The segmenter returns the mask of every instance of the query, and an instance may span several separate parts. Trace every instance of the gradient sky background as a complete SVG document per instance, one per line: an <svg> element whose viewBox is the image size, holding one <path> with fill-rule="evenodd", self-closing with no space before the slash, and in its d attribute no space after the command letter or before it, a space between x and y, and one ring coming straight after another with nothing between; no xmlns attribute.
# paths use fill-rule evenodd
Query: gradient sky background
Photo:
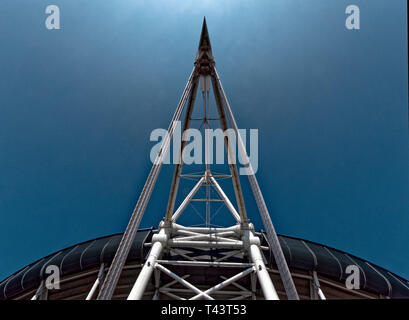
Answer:
<svg viewBox="0 0 409 320"><path fill-rule="evenodd" d="M352 253L409 279L409 169L406 1L391 0L292 0L226 1L56 0L1 0L0 5L0 210L0 279L49 253L82 241L124 230L151 166L149 134L154 128L167 127L192 68L200 33L203 16L206 16L217 67L240 128L258 128L260 146L258 179L278 232L322 243ZM164 213L170 186L172 167L164 167L140 227L156 226ZM361 10L361 31L348 31L345 27L345 8L350 4L358 4ZM60 7L62 29L50 31L45 28L45 7L53 3ZM248 183L245 177L243 183L249 216L259 229L262 225L250 196ZM180 194L185 195L190 188L182 187Z"/></svg>

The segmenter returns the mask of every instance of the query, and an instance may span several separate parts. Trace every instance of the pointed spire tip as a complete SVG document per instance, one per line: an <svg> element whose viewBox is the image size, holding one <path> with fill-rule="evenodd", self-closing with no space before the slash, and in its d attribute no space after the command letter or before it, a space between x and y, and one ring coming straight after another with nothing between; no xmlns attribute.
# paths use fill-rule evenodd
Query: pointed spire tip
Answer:
<svg viewBox="0 0 409 320"><path fill-rule="evenodd" d="M204 17L199 43L198 50L196 56L196 62L194 62L201 66L200 67L200 72L203 74L208 74L210 71L210 67L209 63L214 63L212 50L206 22L206 17Z"/></svg>

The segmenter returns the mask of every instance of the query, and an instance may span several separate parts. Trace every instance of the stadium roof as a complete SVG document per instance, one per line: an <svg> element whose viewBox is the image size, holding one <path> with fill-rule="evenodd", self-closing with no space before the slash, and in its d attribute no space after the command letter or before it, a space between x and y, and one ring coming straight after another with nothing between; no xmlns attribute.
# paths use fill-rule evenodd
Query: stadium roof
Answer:
<svg viewBox="0 0 409 320"><path fill-rule="evenodd" d="M348 265L357 265L361 272L361 289L393 298L409 298L409 282L403 278L367 261L342 251L309 241L282 235L278 235L286 259L290 269L298 269L308 271L315 271L319 274L335 281L344 282L348 275L345 271ZM0 300L10 299L28 290L38 287L41 281L47 277L45 270L48 265L55 265L59 266L62 277L100 266L101 263L110 264L118 247L122 234L120 233L83 242L53 253L32 263L13 274L0 283ZM144 244L150 241L154 232L153 228L137 231L127 262L144 260L150 248ZM271 251L263 251L269 267L277 268ZM262 246L268 246L264 233L258 234L262 239Z"/></svg>

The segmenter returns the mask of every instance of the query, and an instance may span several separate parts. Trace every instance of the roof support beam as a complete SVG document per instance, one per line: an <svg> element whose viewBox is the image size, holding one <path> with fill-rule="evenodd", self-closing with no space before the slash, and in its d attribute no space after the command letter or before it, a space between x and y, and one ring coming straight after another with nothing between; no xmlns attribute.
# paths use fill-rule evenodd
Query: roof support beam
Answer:
<svg viewBox="0 0 409 320"><path fill-rule="evenodd" d="M104 270L104 263L102 263L100 267L99 272L97 278L94 283L91 289L86 298L86 300L91 300L93 297L99 285L103 278Z"/></svg>
<svg viewBox="0 0 409 320"><path fill-rule="evenodd" d="M128 300L140 300L142 297L156 264L156 262L161 254L165 243L166 243L168 237L165 229L162 228L156 238L150 252L144 265L127 299Z"/></svg>
<svg viewBox="0 0 409 320"><path fill-rule="evenodd" d="M313 277L314 287L319 296L321 300L326 300L326 298L323 292L320 287L319 278L318 280L317 272L315 271L313 271Z"/></svg>

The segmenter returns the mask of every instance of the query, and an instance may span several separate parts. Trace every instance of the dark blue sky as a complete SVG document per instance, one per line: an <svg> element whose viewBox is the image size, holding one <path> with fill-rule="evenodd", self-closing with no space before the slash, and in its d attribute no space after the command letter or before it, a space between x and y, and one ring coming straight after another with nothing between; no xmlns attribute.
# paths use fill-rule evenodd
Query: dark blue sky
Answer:
<svg viewBox="0 0 409 320"><path fill-rule="evenodd" d="M278 232L323 243L369 260L405 277L409 277L409 165L406 1L373 0L369 1L319 0L200 1L72 0L1 0L0 5L0 210L0 279L47 254L78 242L124 230L150 168L150 132L157 127L167 128L193 64L203 17L206 16L217 67L240 128L258 128L260 146L258 179ZM165 210L171 178L172 167L164 167L141 226L148 227L157 225ZM350 4L358 4L361 10L361 31L348 31L345 27L345 8ZM62 29L50 31L45 28L45 9L50 3L60 6ZM244 177L243 184L249 215L258 228L262 227L249 193L248 183ZM182 195L189 191L188 186L181 189Z"/></svg>

